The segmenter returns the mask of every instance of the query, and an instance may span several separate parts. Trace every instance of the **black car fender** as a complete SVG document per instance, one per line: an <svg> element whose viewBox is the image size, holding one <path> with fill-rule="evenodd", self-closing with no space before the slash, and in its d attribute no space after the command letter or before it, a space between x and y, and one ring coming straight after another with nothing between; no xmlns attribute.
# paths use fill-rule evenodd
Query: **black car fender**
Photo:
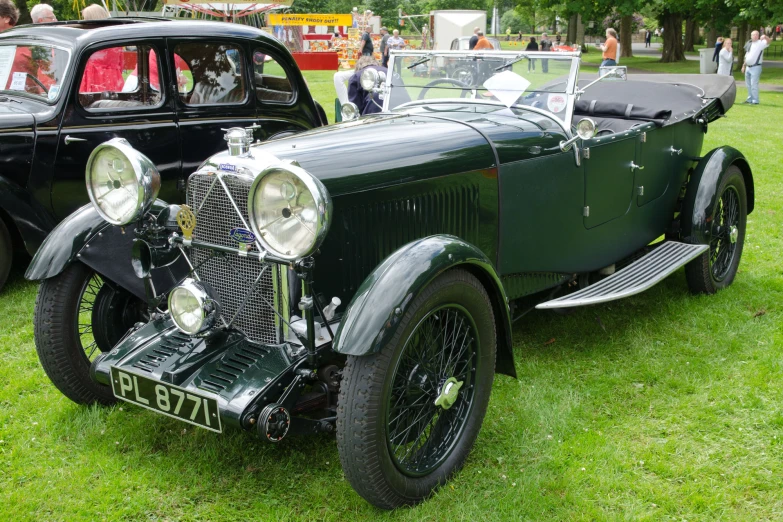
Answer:
<svg viewBox="0 0 783 522"><path fill-rule="evenodd" d="M49 213L41 204L34 200L30 192L4 177L0 174L0 219L4 219L9 229L14 229L22 239L25 248L29 254L33 255L42 243L54 226L54 221Z"/></svg>
<svg viewBox="0 0 783 522"><path fill-rule="evenodd" d="M478 278L486 288L491 299L498 332L498 346L496 364L496 372L516 377L512 351L510 314L506 295L499 277L492 263L479 248L455 236L443 235L433 235L407 244L393 253L367 277L357 291L344 313L332 346L336 352L347 355L361 356L379 352L394 335L408 306L427 285L446 270L456 267L465 268Z"/></svg>
<svg viewBox="0 0 783 522"><path fill-rule="evenodd" d="M717 199L720 195L718 189L727 169L732 165L736 165L742 173L745 182L747 197L747 213L751 214L755 202L753 177L749 164L740 151L728 146L722 146L712 150L700 159L688 182L681 217L681 229L684 240L693 243L708 244L711 236L711 213Z"/></svg>
<svg viewBox="0 0 783 522"><path fill-rule="evenodd" d="M73 263L81 262L93 269L105 279L123 288L140 298L145 299L145 290L143 280L137 277L131 264L133 241L135 237L135 224L120 227L109 224L100 216L91 204L87 204L76 211L62 221L49 235L35 254L25 274L27 280L44 280L57 276ZM165 293L188 274L188 265L181 259L170 266L152 271L153 284L158 293ZM154 202L150 212L156 214L169 205L159 199Z"/></svg>

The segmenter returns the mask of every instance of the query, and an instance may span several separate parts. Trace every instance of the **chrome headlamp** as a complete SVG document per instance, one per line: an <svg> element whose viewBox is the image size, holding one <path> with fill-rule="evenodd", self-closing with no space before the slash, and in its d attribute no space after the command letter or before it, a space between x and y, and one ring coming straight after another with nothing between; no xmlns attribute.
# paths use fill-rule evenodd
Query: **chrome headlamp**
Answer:
<svg viewBox="0 0 783 522"><path fill-rule="evenodd" d="M347 102L341 105L341 117L342 121L351 121L356 119L360 116L358 106L351 102Z"/></svg>
<svg viewBox="0 0 783 522"><path fill-rule="evenodd" d="M115 138L95 147L88 160L86 170L86 182L88 194L96 210L103 219L114 225L127 225L145 213L157 197L161 184L160 175L151 160L133 148L125 139Z"/></svg>
<svg viewBox="0 0 783 522"><path fill-rule="evenodd" d="M192 336L203 332L213 327L218 319L220 307L219 302L215 299L213 290L206 284L191 278L187 278L177 287L168 294L168 306L171 317L177 327L183 332Z"/></svg>
<svg viewBox="0 0 783 522"><path fill-rule="evenodd" d="M302 168L289 164L271 166L259 174L255 179L250 189L248 199L248 211L251 227L257 238L265 248L281 258L288 260L294 260L311 255L320 245L328 230L332 207L331 199L327 190L321 182Z"/></svg>
<svg viewBox="0 0 783 522"><path fill-rule="evenodd" d="M386 81L386 73L370 67L365 67L360 74L360 84L363 90L370 92L379 87Z"/></svg>

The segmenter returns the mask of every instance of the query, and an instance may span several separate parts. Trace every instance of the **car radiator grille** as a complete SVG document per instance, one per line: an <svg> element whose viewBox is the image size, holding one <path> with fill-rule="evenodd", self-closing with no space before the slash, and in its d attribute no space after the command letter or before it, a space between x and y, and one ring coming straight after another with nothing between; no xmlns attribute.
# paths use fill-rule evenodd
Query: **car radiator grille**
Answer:
<svg viewBox="0 0 783 522"><path fill-rule="evenodd" d="M212 251L199 248L191 248L191 261L202 281L209 283L218 294L223 318L227 323L233 318L242 305L262 270L267 268L233 325L243 331L250 339L260 342L275 343L279 342L274 312L267 303L276 306L275 296L278 274L276 267L261 263L256 259L231 255L214 255ZM187 202L196 214L197 222L193 238L200 241L236 248L238 244L229 237L231 229L245 226L226 192L214 174L196 172L189 178L187 192ZM246 209L251 180L243 176L221 173L224 182L246 222L248 218ZM257 251L257 247L253 245L250 251Z"/></svg>

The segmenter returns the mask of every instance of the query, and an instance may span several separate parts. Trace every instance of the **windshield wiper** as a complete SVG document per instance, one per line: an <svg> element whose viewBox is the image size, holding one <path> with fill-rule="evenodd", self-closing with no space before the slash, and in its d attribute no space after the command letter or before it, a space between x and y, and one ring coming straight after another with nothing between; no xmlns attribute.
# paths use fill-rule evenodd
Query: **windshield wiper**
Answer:
<svg viewBox="0 0 783 522"><path fill-rule="evenodd" d="M527 54L524 54L524 53L519 55L515 58L508 62L494 69L496 71L498 71L505 68L510 66L522 60L527 58Z"/></svg>
<svg viewBox="0 0 783 522"><path fill-rule="evenodd" d="M431 55L428 55L409 66L407 66L408 71L409 70L417 66L427 62L431 60Z"/></svg>

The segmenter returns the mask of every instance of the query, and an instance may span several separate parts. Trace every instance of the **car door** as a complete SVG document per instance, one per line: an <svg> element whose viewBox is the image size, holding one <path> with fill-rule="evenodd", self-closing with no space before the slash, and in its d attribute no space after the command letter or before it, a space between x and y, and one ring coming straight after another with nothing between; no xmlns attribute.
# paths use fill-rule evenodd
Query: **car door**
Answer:
<svg viewBox="0 0 783 522"><path fill-rule="evenodd" d="M679 158L677 153L679 149L674 148L674 126L670 126L650 129L643 134L643 139L639 139L639 166L644 168L635 170L635 183L637 198L637 205L641 207L654 201L665 193L670 184L679 182L681 177L681 169L677 168Z"/></svg>
<svg viewBox="0 0 783 522"><path fill-rule="evenodd" d="M583 221L586 228L591 229L623 216L629 211L634 192L634 183L638 135L614 134L609 136L594 138L583 143L585 191L585 207L583 213Z"/></svg>
<svg viewBox="0 0 783 522"><path fill-rule="evenodd" d="M202 162L212 155L225 149L224 130L231 127L249 127L257 121L256 109L250 86L248 50L242 42L215 38L199 38L195 39L167 39L168 58L172 74L172 83L180 130L182 167L186 176L195 171Z"/></svg>
<svg viewBox="0 0 783 522"><path fill-rule="evenodd" d="M178 129L170 98L166 93L166 66L160 58L165 55L162 40L139 41L105 44L86 49L81 56L68 97L58 138L53 181L51 187L52 208L60 220L89 201L85 185L85 167L89 156L96 146L112 138L124 138L136 149L148 156L158 167L162 178L161 199L176 202L179 198L177 182L181 175Z"/></svg>

